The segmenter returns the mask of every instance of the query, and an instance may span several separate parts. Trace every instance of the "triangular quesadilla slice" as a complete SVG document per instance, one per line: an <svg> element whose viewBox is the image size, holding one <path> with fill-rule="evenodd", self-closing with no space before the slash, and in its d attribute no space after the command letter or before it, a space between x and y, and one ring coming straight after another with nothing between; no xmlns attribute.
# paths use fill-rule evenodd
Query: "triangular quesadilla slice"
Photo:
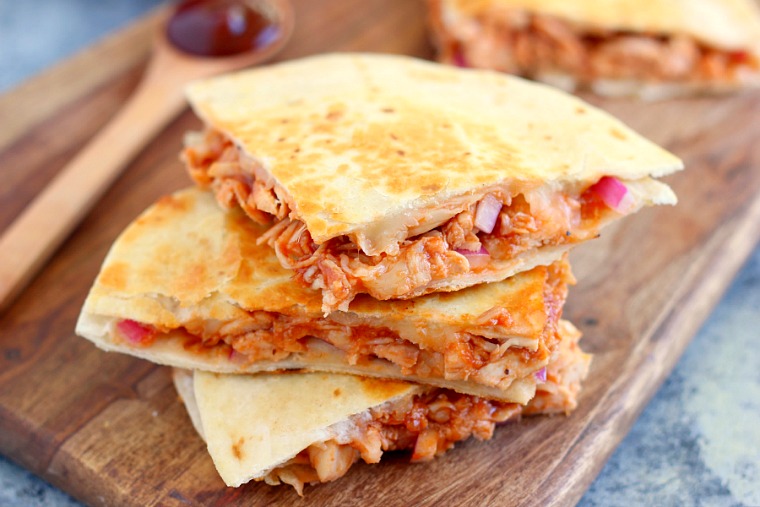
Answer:
<svg viewBox="0 0 760 507"><path fill-rule="evenodd" d="M266 228L251 221L239 210L223 213L210 193L193 188L165 197L137 218L114 243L86 300L77 325L77 333L105 349L127 353L159 363L185 368L231 373L249 373L286 369L305 369L401 379L440 386L467 393L521 403L533 397L536 384L535 373L545 367L558 342L557 326L572 275L565 260L524 272L502 282L481 285L456 292L431 294L409 301L378 301L364 295L353 300L347 312L337 311L325 317L321 310L321 294L292 281L292 272L283 268L271 248L258 242Z"/></svg>
<svg viewBox="0 0 760 507"><path fill-rule="evenodd" d="M225 483L235 487L252 480L262 480L272 485L288 483L302 494L304 484L332 481L344 475L351 465L360 459L368 463L377 463L386 450L412 450L412 462L426 461L441 455L459 442L473 436L480 440L490 439L497 424L516 419L522 414L568 413L575 408L580 384L588 370L590 357L576 346L580 334L567 322L562 321L563 343L547 368L545 380L539 385L537 398L527 406L490 400L443 389L396 381L388 381L345 375L318 373L265 373L254 375L228 375L175 369L175 384L198 432L204 439L216 467Z"/></svg>
<svg viewBox="0 0 760 507"><path fill-rule="evenodd" d="M299 282L323 293L323 311L345 310L356 295L364 292L379 300L412 298L433 292L454 291L485 282L494 282L557 259L574 244L596 237L604 224L651 204L675 204L676 197L667 185L653 179L682 168L681 160L645 139L608 114L558 90L497 73L459 69L405 57L389 55L338 54L318 56L197 82L188 87L189 102L206 124L206 132L187 136L183 159L197 184L212 189L223 208L239 208L270 229L260 240L274 248L282 265L295 271Z"/></svg>
<svg viewBox="0 0 760 507"><path fill-rule="evenodd" d="M565 89L588 88L602 95L637 95L647 99L659 99L696 92L722 92L760 85L760 10L755 0L515 0L428 0L430 23L441 61L460 66L492 69L525 76L550 83Z"/></svg>

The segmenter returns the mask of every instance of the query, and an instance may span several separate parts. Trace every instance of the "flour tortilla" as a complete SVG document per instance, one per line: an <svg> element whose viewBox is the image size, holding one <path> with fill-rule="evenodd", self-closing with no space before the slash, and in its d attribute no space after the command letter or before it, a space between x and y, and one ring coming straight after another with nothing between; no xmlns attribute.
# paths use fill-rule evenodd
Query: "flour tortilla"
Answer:
<svg viewBox="0 0 760 507"><path fill-rule="evenodd" d="M288 474L268 474L312 445L319 445L329 440L344 444L364 441L363 426L371 417L370 409L380 414L392 408L388 404L431 391L430 387L403 382L375 380L356 376L301 372L248 375L229 375L174 369L174 382L197 431L207 443L209 452L220 474L228 486L238 486L253 479L263 479L274 485ZM548 381L542 384L537 395L527 407L512 406L515 413L536 414L568 413L575 409L582 381L586 377L591 357L578 348L579 332L568 321L560 321L562 340L547 369Z"/></svg>
<svg viewBox="0 0 760 507"><path fill-rule="evenodd" d="M666 185L650 180L682 168L681 160L637 134L610 115L570 95L547 86L490 71L459 69L401 56L373 54L332 54L317 56L196 82L187 87L187 96L194 110L208 125L224 133L264 169L259 178L276 187L296 218L304 222L316 244L346 234L369 256L395 251L410 231L425 231L443 222L487 194L501 190L511 195L525 189L545 188L549 191L579 192L605 176L614 176L630 184L643 183L646 204L675 204L675 196Z"/></svg>
<svg viewBox="0 0 760 507"><path fill-rule="evenodd" d="M350 431L356 431L350 420L368 416L370 409L422 391L423 387L410 383L369 379L354 376L310 373L287 373L267 375L224 375L184 370L174 370L175 385L197 430L207 443L208 450L221 477L228 486L237 487L251 480L264 478L270 471L286 462L311 445L334 439L345 439Z"/></svg>
<svg viewBox="0 0 760 507"><path fill-rule="evenodd" d="M229 373L245 373L302 368L422 382L486 397L525 404L533 395L536 386L532 375L498 388L469 381L417 377L404 374L398 365L379 358L355 364L339 349L318 339L308 341L308 352L291 354L286 360L250 362L240 357L231 357L227 349L186 347L187 335L180 329L199 322L231 322L249 317L252 312L266 312L300 319L307 322L323 319L320 294L292 281L292 273L281 267L272 249L255 241L265 229L251 222L241 212L222 212L210 194L193 188L165 197L136 219L114 243L84 304L75 331L105 350L122 352L171 366ZM456 292L430 294L411 301L378 301L362 295L352 302L347 312L333 312L329 317L342 326L367 326L392 329L422 348L432 347L453 333L465 332L513 346L536 351L548 320L544 297L548 269L542 266L497 283L483 284ZM118 321L131 320L162 330L159 339L148 345L132 345L115 331ZM510 316L507 323L481 323L478 318L494 310L503 310Z"/></svg>

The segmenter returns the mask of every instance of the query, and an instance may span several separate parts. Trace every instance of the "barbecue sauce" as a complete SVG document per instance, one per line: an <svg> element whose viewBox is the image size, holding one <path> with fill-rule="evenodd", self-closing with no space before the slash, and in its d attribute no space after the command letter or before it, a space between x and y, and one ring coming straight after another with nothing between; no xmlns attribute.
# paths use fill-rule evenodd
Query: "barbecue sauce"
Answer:
<svg viewBox="0 0 760 507"><path fill-rule="evenodd" d="M240 53L264 49L278 39L280 32L280 26L274 14L266 11L266 2L251 0L186 0L180 4L167 24L167 38L176 48L187 53L204 57L221 57L235 55Z"/></svg>

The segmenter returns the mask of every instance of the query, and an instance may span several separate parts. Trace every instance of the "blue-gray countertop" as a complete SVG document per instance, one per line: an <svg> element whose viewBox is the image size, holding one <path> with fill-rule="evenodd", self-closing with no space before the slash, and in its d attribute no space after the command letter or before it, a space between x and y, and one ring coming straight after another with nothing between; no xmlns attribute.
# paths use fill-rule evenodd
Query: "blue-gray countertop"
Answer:
<svg viewBox="0 0 760 507"><path fill-rule="evenodd" d="M649 506L760 506L760 346L760 251L758 247L719 305L690 345L671 375L646 409L579 504L584 507ZM32 2L0 1L0 93L91 43L157 5L159 0L40 0ZM0 506L27 507L38 506L73 507L81 504L0 456Z"/></svg>

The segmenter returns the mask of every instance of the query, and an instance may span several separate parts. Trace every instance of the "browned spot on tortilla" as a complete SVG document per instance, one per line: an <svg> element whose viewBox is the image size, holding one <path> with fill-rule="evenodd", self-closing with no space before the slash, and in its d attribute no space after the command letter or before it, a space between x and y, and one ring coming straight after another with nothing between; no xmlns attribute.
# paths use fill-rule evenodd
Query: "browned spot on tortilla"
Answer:
<svg viewBox="0 0 760 507"><path fill-rule="evenodd" d="M157 207L164 207L171 208L178 211L184 211L189 209L191 203L186 199L176 196L168 195L170 196L164 196L159 199L157 203Z"/></svg>
<svg viewBox="0 0 760 507"><path fill-rule="evenodd" d="M577 107L575 111L576 111L577 114L586 114L587 110L581 107Z"/></svg>
<svg viewBox="0 0 760 507"><path fill-rule="evenodd" d="M142 238L145 229L155 228L166 222L176 218L185 214L194 206L195 199L186 195L170 195L161 197L154 206L151 211L141 216L125 231L120 240L121 243L132 243Z"/></svg>
<svg viewBox="0 0 760 507"><path fill-rule="evenodd" d="M340 388L336 388L333 392L333 394L335 397L339 397L342 393L341 389Z"/></svg>
<svg viewBox="0 0 760 507"><path fill-rule="evenodd" d="M173 283L175 291L186 293L193 293L199 287L208 285L211 279L208 269L208 265L205 262L200 261L190 263L183 269L181 275L177 276ZM174 258L169 255L156 255L157 259L165 258L165 262L177 262ZM202 245L202 240L198 243Z"/></svg>
<svg viewBox="0 0 760 507"><path fill-rule="evenodd" d="M231 448L232 452L236 459L240 460L239 461L243 459L242 447L245 441L245 437L241 437L237 442L238 443L233 444Z"/></svg>
<svg viewBox="0 0 760 507"><path fill-rule="evenodd" d="M622 132L617 129L613 128L609 131L612 135L612 136L620 140L626 140L627 136Z"/></svg>
<svg viewBox="0 0 760 507"><path fill-rule="evenodd" d="M144 237L145 231L152 231L164 227L166 223L170 223L185 216L196 206L197 196L191 193L189 194L182 194L165 196L160 198L157 202L150 210L139 217L122 235L119 242L123 244L133 243L139 241Z"/></svg>
<svg viewBox="0 0 760 507"><path fill-rule="evenodd" d="M408 384L398 381L383 380L365 377L360 379L362 389L368 395L384 399L398 395L406 391L408 387Z"/></svg>
<svg viewBox="0 0 760 507"><path fill-rule="evenodd" d="M105 267L100 276L100 284L104 286L113 288L118 290L122 290L126 289L126 283L128 267L126 263L120 262L116 262Z"/></svg>

